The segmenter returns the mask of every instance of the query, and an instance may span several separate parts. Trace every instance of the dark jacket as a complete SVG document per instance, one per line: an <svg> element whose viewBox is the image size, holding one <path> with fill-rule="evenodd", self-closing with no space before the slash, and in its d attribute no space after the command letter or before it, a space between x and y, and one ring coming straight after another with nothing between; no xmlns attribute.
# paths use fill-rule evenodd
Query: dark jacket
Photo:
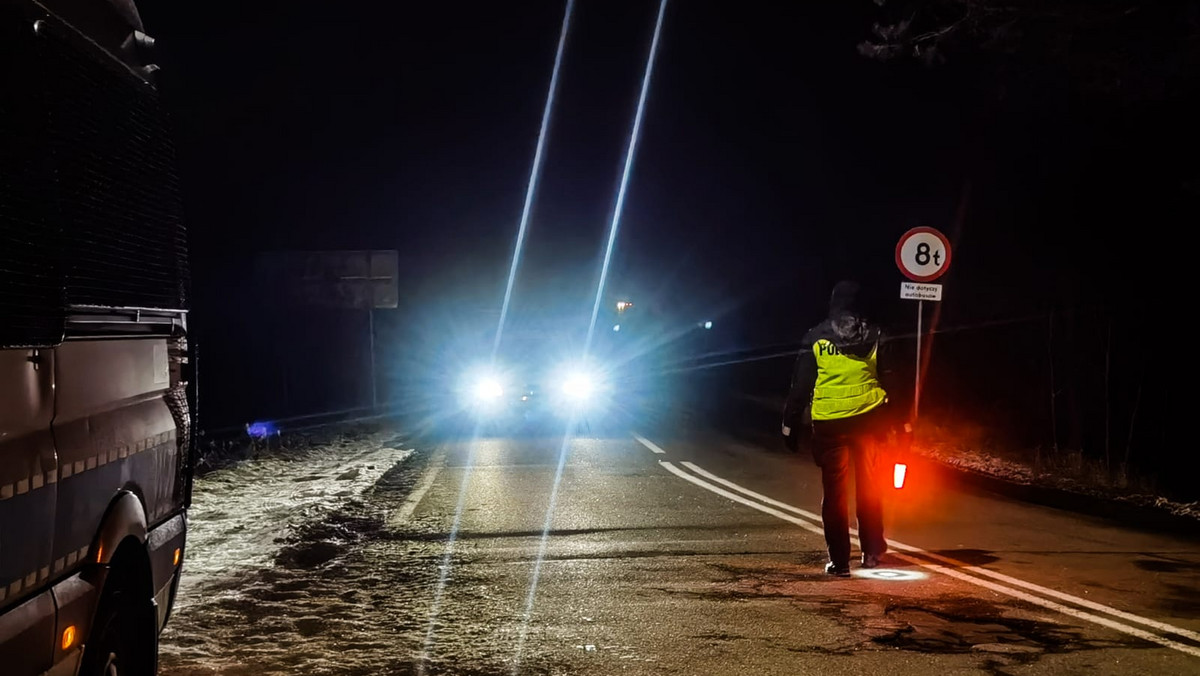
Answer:
<svg viewBox="0 0 1200 676"><path fill-rule="evenodd" d="M893 400L895 392L889 387L891 355L880 327L867 319L859 306L859 287L855 282L842 281L835 286L831 295L829 316L807 332L794 366L790 389L784 408L783 425L796 431L811 424L811 403L817 376L817 365L811 346L820 339L825 339L835 344L842 352L864 357L878 346L877 361L881 383L889 395L889 400Z"/></svg>

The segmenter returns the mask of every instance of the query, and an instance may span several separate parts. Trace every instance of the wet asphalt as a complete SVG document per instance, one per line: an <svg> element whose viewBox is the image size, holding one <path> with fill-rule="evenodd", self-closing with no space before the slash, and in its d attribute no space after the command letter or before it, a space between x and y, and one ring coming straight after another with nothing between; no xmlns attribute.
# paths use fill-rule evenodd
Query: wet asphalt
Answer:
<svg viewBox="0 0 1200 676"><path fill-rule="evenodd" d="M1088 516L1024 503L955 484L915 466L907 488L888 494L886 535L898 543L881 573L844 579L823 575L824 544L813 515L820 513L820 474L807 455L787 453L769 433L691 416L564 437L549 431L512 437L405 438L401 429L393 445L416 448L369 489L319 518L298 521L272 547L272 561L196 585L163 638L162 674L209 674L1187 674L1200 672L1200 541L1188 536L1154 533Z"/></svg>

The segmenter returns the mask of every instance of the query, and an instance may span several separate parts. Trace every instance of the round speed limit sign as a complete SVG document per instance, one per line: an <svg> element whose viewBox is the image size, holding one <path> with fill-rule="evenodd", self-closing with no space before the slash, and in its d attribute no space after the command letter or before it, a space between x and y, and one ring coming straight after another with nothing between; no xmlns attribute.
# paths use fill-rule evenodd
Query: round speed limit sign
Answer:
<svg viewBox="0 0 1200 676"><path fill-rule="evenodd" d="M911 280L917 282L928 282L939 278L948 270L951 259L951 249L949 241L943 233L931 227L918 227L910 230L901 237L895 249L896 263L902 273Z"/></svg>

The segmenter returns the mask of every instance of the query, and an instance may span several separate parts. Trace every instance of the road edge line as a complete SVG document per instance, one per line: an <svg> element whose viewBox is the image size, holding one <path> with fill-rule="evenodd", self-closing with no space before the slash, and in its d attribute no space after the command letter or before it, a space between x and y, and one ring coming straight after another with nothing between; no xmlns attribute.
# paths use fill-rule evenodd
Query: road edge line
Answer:
<svg viewBox="0 0 1200 676"><path fill-rule="evenodd" d="M898 557L920 566L980 587L1018 599L1072 617L1155 643L1200 658L1200 649L1103 616L1091 613L1034 595L1033 590L1023 591L981 578L962 571L961 569L991 572L899 542L890 540L889 544L901 550L953 563L945 565L905 554L893 553ZM716 494L801 527L813 533L823 535L824 530L811 522L751 500L688 473L668 461L660 460L659 464L676 476ZM1177 636L1189 637L1190 631L1098 604L1094 604L1115 616L1128 615L1137 622ZM759 495L722 478L721 482L748 494ZM1041 589L1045 588L1012 577L1018 585ZM804 510L769 499L792 510L800 512ZM687 466L698 467L693 463L683 461ZM1061 594L1069 598L1077 598L1066 594Z"/></svg>
<svg viewBox="0 0 1200 676"><path fill-rule="evenodd" d="M1036 595L968 574L957 568L928 561L907 554L893 553L897 557L928 569L995 592L1009 596L1078 619L1089 622L1173 649L1195 657L1200 657L1200 649L1118 621L1046 599Z"/></svg>
<svg viewBox="0 0 1200 676"><path fill-rule="evenodd" d="M823 536L824 530L820 527L815 525L810 522L749 500L741 496L723 489L718 486L711 484L676 467L674 463L660 459L659 464L673 474L705 489L739 503L771 515L798 526L815 534Z"/></svg>
<svg viewBox="0 0 1200 676"><path fill-rule="evenodd" d="M714 474L688 461L683 461L680 463L703 477L721 484L761 501L818 522L822 522L822 516L771 498L753 491ZM855 535L856 530L852 529Z"/></svg>
<svg viewBox="0 0 1200 676"><path fill-rule="evenodd" d="M445 456L439 455L431 461L430 465L417 488L409 495L399 509L395 518L390 521L395 524L407 522L418 505L433 485L444 466Z"/></svg>
<svg viewBox="0 0 1200 676"><path fill-rule="evenodd" d="M1181 637L1200 642L1200 633L1124 611L1099 603L981 567L897 541L889 539L888 544L895 549L915 553L955 568L993 579L1065 602ZM764 502L820 522L819 515L765 496L714 474L688 461L682 461L682 465L704 477ZM850 533L857 536L857 529L850 528Z"/></svg>

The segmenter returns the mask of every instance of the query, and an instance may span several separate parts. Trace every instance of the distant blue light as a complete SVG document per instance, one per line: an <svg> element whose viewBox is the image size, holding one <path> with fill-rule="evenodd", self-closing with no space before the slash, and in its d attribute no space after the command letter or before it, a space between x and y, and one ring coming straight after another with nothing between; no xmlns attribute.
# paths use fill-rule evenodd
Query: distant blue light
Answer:
<svg viewBox="0 0 1200 676"><path fill-rule="evenodd" d="M620 324L615 324L617 325L614 325L612 330L615 332L619 332L621 328Z"/></svg>
<svg viewBox="0 0 1200 676"><path fill-rule="evenodd" d="M246 431L248 436L255 439L261 439L278 434L278 428L273 422L255 422L246 425Z"/></svg>
<svg viewBox="0 0 1200 676"><path fill-rule="evenodd" d="M706 321L703 325L705 329L712 329L713 323L712 321Z"/></svg>

